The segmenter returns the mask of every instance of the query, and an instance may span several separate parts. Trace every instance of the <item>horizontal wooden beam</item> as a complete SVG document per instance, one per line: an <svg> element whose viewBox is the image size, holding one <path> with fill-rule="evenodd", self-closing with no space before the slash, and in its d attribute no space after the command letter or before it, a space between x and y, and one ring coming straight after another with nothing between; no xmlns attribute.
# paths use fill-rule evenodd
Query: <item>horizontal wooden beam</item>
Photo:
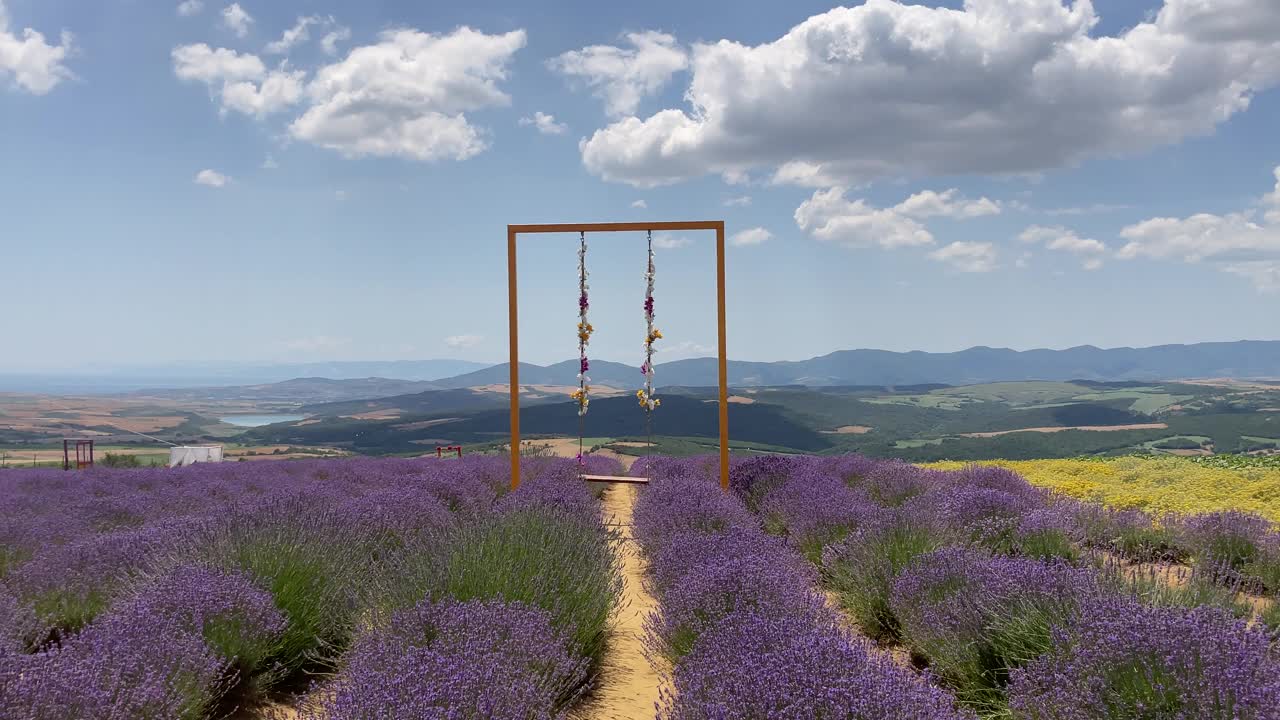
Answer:
<svg viewBox="0 0 1280 720"><path fill-rule="evenodd" d="M644 231L650 230L657 231L722 230L724 226L724 221L678 221L674 222L589 223L507 225L509 234L545 233L611 232Z"/></svg>
<svg viewBox="0 0 1280 720"><path fill-rule="evenodd" d="M581 475L582 479L589 482L603 482L616 483L639 484L648 484L650 479L641 477L623 476L597 475Z"/></svg>

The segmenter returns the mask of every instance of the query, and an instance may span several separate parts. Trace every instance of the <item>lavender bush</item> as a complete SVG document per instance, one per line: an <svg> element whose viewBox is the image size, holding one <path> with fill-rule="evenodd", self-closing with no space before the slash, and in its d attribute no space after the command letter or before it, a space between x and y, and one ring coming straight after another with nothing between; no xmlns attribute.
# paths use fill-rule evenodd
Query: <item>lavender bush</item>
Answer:
<svg viewBox="0 0 1280 720"><path fill-rule="evenodd" d="M79 633L64 639L61 645L34 655L7 656L0 664L0 717L28 720L195 720L202 717L228 686L224 662L206 647L202 639L162 617L132 617L101 618Z"/></svg>
<svg viewBox="0 0 1280 720"><path fill-rule="evenodd" d="M890 595L898 575L917 558L946 545L946 536L936 528L902 511L896 511L862 527L842 542L827 549L823 557L822 571L827 583L836 594L840 603L864 632L874 639L884 641L897 640L900 631L899 622L890 605Z"/></svg>
<svg viewBox="0 0 1280 720"><path fill-rule="evenodd" d="M1081 604L1099 596L1101 589L1094 572L1058 563L995 556L960 548L944 548L920 557L895 580L889 606L901 627L902 638L912 651L927 660L931 669L951 688L962 702L986 713L999 712L1004 704L1004 688L1011 670L1030 662L1050 648L1053 628L1073 618Z"/></svg>
<svg viewBox="0 0 1280 720"><path fill-rule="evenodd" d="M954 707L952 698L909 670L894 665L888 657L873 650L831 622L816 622L808 616L738 613L711 628L673 670L670 689L664 689L659 717L668 720L702 720L842 718L849 720L948 720L974 717Z"/></svg>
<svg viewBox="0 0 1280 720"><path fill-rule="evenodd" d="M1121 597L1092 604L1074 626L1056 631L1051 651L1012 675L1009 694L1013 716L1021 720L1105 720L1136 718L1179 720L1273 720L1280 717L1280 664L1266 635L1216 609L1151 608Z"/></svg>
<svg viewBox="0 0 1280 720"><path fill-rule="evenodd" d="M518 603L479 600L462 603L451 601L423 604L396 615L387 627L366 633L357 640L334 684L320 688L314 705L300 714L306 720L375 720L399 718L455 718L463 720L495 718L528 719L557 718L586 682L586 661L571 651L569 638L554 629L548 612Z"/></svg>
<svg viewBox="0 0 1280 720"><path fill-rule="evenodd" d="M267 659L275 655L287 625L285 617L275 606L271 595L258 587L244 574L195 565L184 565L173 568L144 585L132 598L118 604L105 616L111 620L140 625L157 619L181 631L201 638L215 655L246 679L261 668Z"/></svg>

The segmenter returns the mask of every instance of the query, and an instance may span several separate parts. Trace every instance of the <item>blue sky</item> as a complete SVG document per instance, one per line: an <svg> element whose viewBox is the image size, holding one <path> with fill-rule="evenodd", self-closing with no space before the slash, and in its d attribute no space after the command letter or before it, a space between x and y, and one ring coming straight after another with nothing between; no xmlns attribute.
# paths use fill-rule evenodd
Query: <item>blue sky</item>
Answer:
<svg viewBox="0 0 1280 720"><path fill-rule="evenodd" d="M1029 348L1275 338L1280 305L1280 5L1271 0L1114 0L979 0L911 5L879 0L844 8L810 2L460 3L221 0L0 0L0 371L27 371L142 364L451 357L498 362L506 357L505 223L722 219L739 242L729 248L730 356L750 360L798 359L846 348L953 350L975 345ZM547 363L574 355L576 237L542 236L524 241L521 252L522 358ZM706 354L715 344L713 249L708 236L659 237L657 311L668 359ZM642 343L643 237L590 237L595 357L639 363Z"/></svg>

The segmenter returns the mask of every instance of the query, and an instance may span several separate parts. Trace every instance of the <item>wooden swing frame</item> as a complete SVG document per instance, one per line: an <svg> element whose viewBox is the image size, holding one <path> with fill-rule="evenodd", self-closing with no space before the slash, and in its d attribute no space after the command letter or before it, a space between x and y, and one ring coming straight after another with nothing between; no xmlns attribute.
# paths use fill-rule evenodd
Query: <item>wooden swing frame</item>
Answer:
<svg viewBox="0 0 1280 720"><path fill-rule="evenodd" d="M517 238L523 234L634 232L711 230L716 232L717 296L718 318L719 434L720 485L726 492L729 486L728 409L725 280L725 221L685 221L680 222L546 224L508 225L507 243L508 248L510 405L511 489L517 489L520 483L519 364L517 282ZM641 482L636 478L605 476L584 476L584 479L605 482Z"/></svg>

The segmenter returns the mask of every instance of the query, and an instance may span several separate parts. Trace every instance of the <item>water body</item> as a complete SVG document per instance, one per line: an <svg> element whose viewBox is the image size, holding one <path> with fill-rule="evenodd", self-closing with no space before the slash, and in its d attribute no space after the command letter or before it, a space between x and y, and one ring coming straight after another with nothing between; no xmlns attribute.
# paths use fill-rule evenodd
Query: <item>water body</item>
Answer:
<svg viewBox="0 0 1280 720"><path fill-rule="evenodd" d="M241 427L258 427L276 423L295 422L303 419L307 416L301 415L271 414L248 414L220 417L222 422Z"/></svg>

